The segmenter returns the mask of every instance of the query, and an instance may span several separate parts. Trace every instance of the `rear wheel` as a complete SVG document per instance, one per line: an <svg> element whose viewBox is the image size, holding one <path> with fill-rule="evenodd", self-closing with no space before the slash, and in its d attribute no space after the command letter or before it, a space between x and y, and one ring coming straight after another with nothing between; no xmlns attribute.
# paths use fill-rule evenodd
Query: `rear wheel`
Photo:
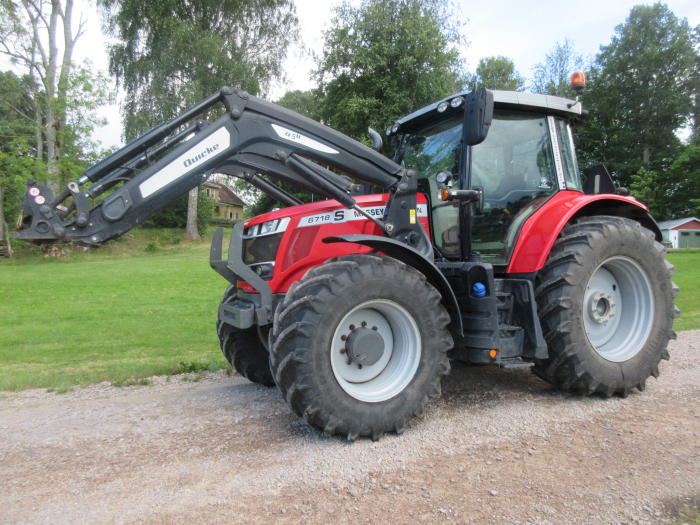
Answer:
<svg viewBox="0 0 700 525"><path fill-rule="evenodd" d="M428 399L440 396L440 377L450 372L446 353L452 346L452 339L446 327L451 319L440 303L441 296L418 271L386 256L352 255L330 260L322 266L311 269L302 280L290 289L283 305L276 310L274 327L270 337L270 361L275 381L289 406L310 425L319 427L328 435L340 434L351 441L364 434L375 440L388 431L402 432L406 422L415 416L422 417Z"/></svg>
<svg viewBox="0 0 700 525"><path fill-rule="evenodd" d="M240 329L217 320L217 333L222 351L226 359L236 371L251 382L270 387L275 385L269 367L269 353L264 343L267 339L269 329L264 329L256 325L247 329ZM225 292L222 301L223 305L235 299L237 292L236 285L230 285Z"/></svg>
<svg viewBox="0 0 700 525"><path fill-rule="evenodd" d="M549 349L549 358L537 361L533 371L540 377L561 388L588 394L599 393L608 397L616 393L625 396L634 388L644 390L647 378L651 375L658 377L660 360L669 358L666 344L677 336L672 329L673 321L680 313L674 306L673 299L678 293L678 287L670 280L675 268L665 260L665 248L654 239L654 234L634 221L618 217L598 216L579 219L576 224L566 226L553 247L544 268L539 273L536 293L541 323Z"/></svg>

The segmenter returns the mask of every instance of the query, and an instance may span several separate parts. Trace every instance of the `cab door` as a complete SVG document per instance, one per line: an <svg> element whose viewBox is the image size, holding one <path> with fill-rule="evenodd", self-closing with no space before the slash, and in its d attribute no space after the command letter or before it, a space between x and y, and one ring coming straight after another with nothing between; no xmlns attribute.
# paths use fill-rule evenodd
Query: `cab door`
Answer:
<svg viewBox="0 0 700 525"><path fill-rule="evenodd" d="M434 247L438 249L438 255L452 260L459 259L461 255L460 216L460 206L458 201L443 202L436 199L438 190L447 186L456 189L464 188L462 182L466 174L464 167L465 148L462 138L463 115L458 114L452 117L437 121L418 130L405 134L395 161L405 168L414 170L418 173L419 184L430 197L428 201L430 206L428 212L431 218L431 235ZM452 179L444 183L437 181L436 176L443 171L449 171L452 175Z"/></svg>
<svg viewBox="0 0 700 525"><path fill-rule="evenodd" d="M483 261L495 265L507 264L520 227L539 205L560 189L564 182L559 180L555 164L552 143L550 124L546 115L515 111L495 110L487 138L480 144L470 147L468 181L469 188L484 188L484 206L480 214L471 213L471 250L480 252Z"/></svg>

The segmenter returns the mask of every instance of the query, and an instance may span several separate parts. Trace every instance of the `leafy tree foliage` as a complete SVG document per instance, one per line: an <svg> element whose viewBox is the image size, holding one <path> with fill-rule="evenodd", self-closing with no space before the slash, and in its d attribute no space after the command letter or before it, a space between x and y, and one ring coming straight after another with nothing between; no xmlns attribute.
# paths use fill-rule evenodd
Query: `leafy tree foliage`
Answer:
<svg viewBox="0 0 700 525"><path fill-rule="evenodd" d="M553 49L546 54L545 61L537 64L533 69L533 76L531 89L534 93L554 95L571 99L573 93L570 88L570 79L573 72L583 70L584 64L583 57L575 51L574 42L566 38L563 45L557 42Z"/></svg>
<svg viewBox="0 0 700 525"><path fill-rule="evenodd" d="M696 216L700 214L700 145L684 145L679 148L679 152L665 171L648 170L642 167L639 173L631 176L632 183L631 188L633 195L649 206L651 212L657 219L661 220L691 216Z"/></svg>
<svg viewBox="0 0 700 525"><path fill-rule="evenodd" d="M84 33L84 21L81 15L76 29L73 13L75 0L27 1L3 0L0 4L0 53L9 58L13 63L25 69L29 80L27 87L34 100L34 106L31 113L34 117L37 158L44 159L43 150L46 144L47 183L56 190L60 179L58 175L66 139L71 136L67 100L72 81L73 67L72 55L78 40ZM57 43L61 42L62 50Z"/></svg>
<svg viewBox="0 0 700 525"><path fill-rule="evenodd" d="M398 119L421 107L460 90L465 80L464 64L460 57L460 50L466 43L460 32L463 24L447 0L364 0L358 4L347 1L335 8L335 14L330 27L324 34L324 49L321 56L317 57L317 68L314 74L321 91L320 118L324 123L356 139L368 141L368 126L381 131Z"/></svg>
<svg viewBox="0 0 700 525"><path fill-rule="evenodd" d="M469 84L472 85L476 83L479 88L485 88L495 90L524 91L525 85L525 80L515 68L513 61L506 57L499 55L480 59L475 74L470 77Z"/></svg>
<svg viewBox="0 0 700 525"><path fill-rule="evenodd" d="M584 164L604 163L621 186L628 186L632 181L632 175L653 172L662 174L672 164L681 143L675 132L688 120L692 110L693 73L696 57L692 39L692 31L685 19L679 19L663 4L657 3L651 6L635 6L624 24L617 26L610 45L603 46L589 75L588 84L589 88L582 98L591 115L577 131L579 150L585 159ZM633 179L637 185L641 184L640 179Z"/></svg>
<svg viewBox="0 0 700 525"><path fill-rule="evenodd" d="M691 135L690 140L693 144L700 145L700 25L693 30L693 40L696 54L695 59L695 65L692 77L692 88L693 107L690 125L691 125Z"/></svg>
<svg viewBox="0 0 700 525"><path fill-rule="evenodd" d="M225 85L239 87L255 95L264 94L271 82L283 76L283 63L290 42L297 38L297 20L292 0L192 0L99 0L109 33L119 41L110 47L110 71L127 93L123 111L125 139L130 140L172 117Z"/></svg>
<svg viewBox="0 0 700 525"><path fill-rule="evenodd" d="M279 100L274 103L314 120L320 120L320 111L319 113L320 98L319 93L315 90L302 91L300 90L287 91Z"/></svg>
<svg viewBox="0 0 700 525"><path fill-rule="evenodd" d="M11 250L9 238L10 234L6 218L15 218L22 200L26 187L25 182L27 178L39 176L42 167L41 162L35 157L34 142L34 134L33 101L25 89L27 80L17 77L13 72L0 72L0 243Z"/></svg>
<svg viewBox="0 0 700 525"><path fill-rule="evenodd" d="M114 152L116 148L102 148L102 144L92 138L94 130L107 124L107 120L97 112L100 107L115 102L113 86L102 71L94 71L91 62L87 61L82 64L74 66L70 75L64 105L66 116L66 127L59 136L62 144L62 152L58 159L58 182L64 185L67 181L79 179L85 169Z"/></svg>

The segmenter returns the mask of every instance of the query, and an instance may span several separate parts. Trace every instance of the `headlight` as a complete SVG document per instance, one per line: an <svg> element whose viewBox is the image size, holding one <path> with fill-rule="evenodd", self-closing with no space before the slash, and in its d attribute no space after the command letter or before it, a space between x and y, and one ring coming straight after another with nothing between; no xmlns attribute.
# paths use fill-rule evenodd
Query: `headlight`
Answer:
<svg viewBox="0 0 700 525"><path fill-rule="evenodd" d="M449 103L446 101L444 101L440 103L437 108L437 111L441 113L445 111L449 106Z"/></svg>
<svg viewBox="0 0 700 525"><path fill-rule="evenodd" d="M251 226L246 229L243 236L245 238L249 238L285 232L290 220L289 216L285 218L278 219Z"/></svg>
<svg viewBox="0 0 700 525"><path fill-rule="evenodd" d="M452 179L452 173L448 171L440 171L436 176L436 181L439 183L445 184L451 181Z"/></svg>

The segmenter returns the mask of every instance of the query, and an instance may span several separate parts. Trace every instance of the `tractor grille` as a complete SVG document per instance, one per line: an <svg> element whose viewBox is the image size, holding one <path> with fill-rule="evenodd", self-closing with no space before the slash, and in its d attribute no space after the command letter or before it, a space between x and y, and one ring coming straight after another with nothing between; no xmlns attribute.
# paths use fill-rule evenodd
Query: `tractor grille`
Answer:
<svg viewBox="0 0 700 525"><path fill-rule="evenodd" d="M274 263L284 232L280 233L249 238L243 240L243 260L247 265L251 265L263 263Z"/></svg>

